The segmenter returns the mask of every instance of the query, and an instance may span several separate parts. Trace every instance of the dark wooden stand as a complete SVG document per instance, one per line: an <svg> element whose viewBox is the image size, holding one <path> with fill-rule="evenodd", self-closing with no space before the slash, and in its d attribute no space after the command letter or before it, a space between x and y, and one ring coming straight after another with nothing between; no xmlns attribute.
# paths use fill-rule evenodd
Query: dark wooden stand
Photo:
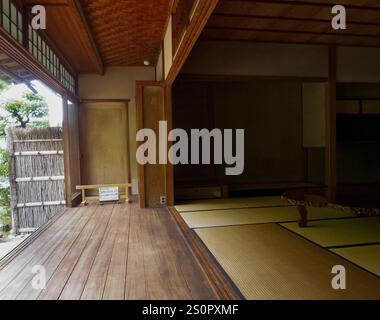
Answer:
<svg viewBox="0 0 380 320"><path fill-rule="evenodd" d="M302 205L298 205L297 208L300 215L299 226L299 227L304 228L306 228L308 226L307 215L307 209L306 207Z"/></svg>

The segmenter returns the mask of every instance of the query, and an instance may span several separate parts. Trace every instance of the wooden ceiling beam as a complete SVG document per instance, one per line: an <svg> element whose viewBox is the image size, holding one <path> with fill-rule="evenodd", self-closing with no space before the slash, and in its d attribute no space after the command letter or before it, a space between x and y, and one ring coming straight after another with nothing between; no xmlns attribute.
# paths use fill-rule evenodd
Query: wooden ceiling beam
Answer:
<svg viewBox="0 0 380 320"><path fill-rule="evenodd" d="M344 30L332 30L331 25L331 20L333 16L331 12L332 5L331 1L323 0L221 0L209 21L202 35L202 39L206 40L247 41L262 42L295 43L371 47L380 47L380 2L364 0L341 0L340 3L345 5L348 10L348 28Z"/></svg>
<svg viewBox="0 0 380 320"><path fill-rule="evenodd" d="M315 6L310 3L303 5L298 2L292 2L292 4L271 0L257 2L259 0L249 1L227 1L223 0L219 5L214 12L215 16L219 14L240 15L247 15L264 16L282 19L306 19L320 21L331 21L333 16L331 12L331 5L321 7ZM368 9L364 9L364 7L356 8L357 7L347 10L348 25L361 24L378 25L380 21L380 10Z"/></svg>
<svg viewBox="0 0 380 320"><path fill-rule="evenodd" d="M355 37L362 38L360 39L367 38L371 38L380 39L380 35L362 34L334 31L329 32L315 31L311 31L284 29L275 29L253 28L233 27L229 27L211 26L209 25L204 29L209 30L235 31L238 31L256 33L260 32L267 33L280 33L288 35L293 34L315 35L324 36Z"/></svg>
<svg viewBox="0 0 380 320"><path fill-rule="evenodd" d="M44 30L40 30L40 34L44 36L44 38L53 48L59 57L64 63L65 67L72 73L102 73L103 69L103 63L96 45L93 39L91 30L87 22L87 18L82 9L81 4L82 1L70 0L23 0L22 2L27 9L26 11L31 17L31 6L38 4L42 5L46 7L48 29Z"/></svg>
<svg viewBox="0 0 380 320"><path fill-rule="evenodd" d="M238 2L247 3L253 3L251 4L257 3L276 4L280 4L292 6L296 5L310 7L317 7L330 8L337 4L344 4L342 3L337 3L325 2L317 0L313 1L291 0L222 0L222 2L233 2L236 6ZM344 5L346 9L366 10L368 11L372 10L376 10L380 11L380 6L378 5L371 6L363 4L354 4L350 2L346 1ZM356 3L359 1L355 1Z"/></svg>
<svg viewBox="0 0 380 320"><path fill-rule="evenodd" d="M327 46L331 45L339 47L351 47L374 48L380 48L380 44L378 45L358 44L346 42L328 41L319 39L317 40L311 39L313 40L300 40L295 38L289 39L285 39L279 38L275 39L271 38L272 39L258 38L252 39L232 37L218 36L207 36L203 35L200 37L200 41L212 41L235 42L240 42L259 43L282 44L310 45Z"/></svg>
<svg viewBox="0 0 380 320"><path fill-rule="evenodd" d="M301 20L283 19L277 19L273 17L260 18L262 17L253 18L229 17L213 15L208 22L207 27L228 27L237 29L241 28L266 29L270 30L278 29L287 31L300 30L307 32L321 32L323 33L328 32L334 34L345 34L361 36L380 36L380 25L364 25L360 24L350 25L350 27L345 30L340 30L336 31L331 28L331 21L318 22L305 19Z"/></svg>
<svg viewBox="0 0 380 320"><path fill-rule="evenodd" d="M280 21L303 22L308 22L327 23L331 24L331 19L317 18L312 17L308 18L285 16L275 16L261 15L259 11L257 14L246 14L230 13L216 12L211 16L216 17L225 18L248 19L252 19L275 20ZM380 26L380 22L364 21L354 21L350 20L349 23L351 25L375 26Z"/></svg>
<svg viewBox="0 0 380 320"><path fill-rule="evenodd" d="M166 84L170 86L175 80L186 60L207 23L207 22L214 11L217 5L219 0L198 0L195 5L192 18L186 29L186 32L179 46L173 59L172 65L166 78Z"/></svg>
<svg viewBox="0 0 380 320"><path fill-rule="evenodd" d="M81 4L79 0L70 0L70 5L74 8L80 19L84 29L86 33L96 59L96 68L98 73L102 75L104 74L104 64L100 54L100 52L95 40L92 30L87 20L86 15Z"/></svg>
<svg viewBox="0 0 380 320"><path fill-rule="evenodd" d="M379 1L375 0L340 0L335 2L331 0L288 0L289 2L300 1L310 3L320 3L329 5L333 5L338 4L346 6L346 7L351 6L357 6L375 8L380 8L380 4Z"/></svg>

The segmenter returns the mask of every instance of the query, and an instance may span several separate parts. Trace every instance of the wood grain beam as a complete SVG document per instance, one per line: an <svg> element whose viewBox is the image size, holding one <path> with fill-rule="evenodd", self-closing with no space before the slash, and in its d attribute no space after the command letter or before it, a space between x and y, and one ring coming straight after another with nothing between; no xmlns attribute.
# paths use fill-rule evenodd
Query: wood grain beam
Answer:
<svg viewBox="0 0 380 320"><path fill-rule="evenodd" d="M246 20L255 19L266 20L270 22L276 22L286 21L290 22L315 23L327 24L331 27L331 19L325 18L308 17L306 18L294 16L285 16L269 15L261 14L259 11L255 14L228 13L220 12L214 12L212 17L219 18L230 18L235 19L239 21L238 19L242 19ZM380 22L370 21L360 21L350 20L348 25L359 26L369 26L367 27L373 26L377 27L380 26Z"/></svg>
<svg viewBox="0 0 380 320"><path fill-rule="evenodd" d="M166 81L169 86L172 84L179 73L181 69L192 49L199 37L207 22L214 10L217 5L219 0L198 0L192 15L192 18L187 27L183 38L178 48L171 68L167 76Z"/></svg>
<svg viewBox="0 0 380 320"><path fill-rule="evenodd" d="M380 35L364 34L360 34L344 32L334 31L329 32L315 31L308 31L292 29L287 30L285 29L278 29L272 28L274 29L254 28L234 27L222 26L206 26L205 30L217 30L232 31L255 32L263 32L280 33L289 35L290 34L316 35L332 36L353 37L357 37L364 38L362 37L380 39Z"/></svg>
<svg viewBox="0 0 380 320"><path fill-rule="evenodd" d="M235 14L246 15L265 16L282 19L283 18L307 19L314 20L331 21L333 15L331 12L332 5L314 6L309 3L305 5L299 2L291 2L291 4L283 2L267 0L269 1L222 1L216 9L213 15L222 14ZM355 23L364 23L377 25L380 21L380 10L362 7L347 8L348 28Z"/></svg>
<svg viewBox="0 0 380 320"><path fill-rule="evenodd" d="M327 23L331 26L331 19L324 18L308 17L288 16L268 15L257 12L254 14L238 13L220 12L214 12L212 17L229 18L244 19L258 19L274 21L280 21L303 22L310 22ZM356 21L350 21L350 24L372 26L370 25L379 26L380 22Z"/></svg>
<svg viewBox="0 0 380 320"><path fill-rule="evenodd" d="M232 34L233 30L228 33L220 33L219 30L213 30L205 29L200 39L202 40L213 41L240 42L272 43L296 44L313 45L320 45L327 46L325 45L346 46L359 47L376 48L380 48L380 43L378 39L357 37L354 39L347 37L320 35L317 37L309 36L301 34L287 34L287 35L274 32L259 32L247 34Z"/></svg>
<svg viewBox="0 0 380 320"><path fill-rule="evenodd" d="M198 74L182 73L177 77L176 81L205 82L255 82L259 83L268 82L294 82L298 83L313 82L311 83L320 82L327 82L327 77L308 77L286 76L269 76L247 75L241 75L237 74L233 75L229 74L228 75L218 74Z"/></svg>
<svg viewBox="0 0 380 320"><path fill-rule="evenodd" d="M96 59L96 68L98 73L102 75L104 74L104 64L101 57L99 49L97 45L91 28L83 8L79 0L70 0L71 7L74 8L81 21L90 43L94 54Z"/></svg>
<svg viewBox="0 0 380 320"><path fill-rule="evenodd" d="M293 5L297 5L311 7L309 6L315 7L324 8L328 7L329 8L337 4L343 4L347 9L368 10L380 10L380 6L378 5L371 6L366 4L366 2L359 4L354 4L353 2L343 1L339 3L326 2L318 0L313 1L291 0L221 0L224 2L232 2L236 4L239 2L252 3L257 3L278 4L282 4L291 6ZM355 1L356 3L361 1Z"/></svg>

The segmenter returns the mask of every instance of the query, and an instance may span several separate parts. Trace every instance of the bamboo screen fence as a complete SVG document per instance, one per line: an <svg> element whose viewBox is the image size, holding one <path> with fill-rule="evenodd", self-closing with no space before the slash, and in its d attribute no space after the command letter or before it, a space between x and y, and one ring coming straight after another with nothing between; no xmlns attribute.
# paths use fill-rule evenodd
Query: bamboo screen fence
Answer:
<svg viewBox="0 0 380 320"><path fill-rule="evenodd" d="M10 163L10 180L11 204L14 232L18 234L26 232L30 232L40 227L65 207L65 193L64 170L63 145L63 132L62 128L30 128L26 129L14 128L7 129L7 140Z"/></svg>

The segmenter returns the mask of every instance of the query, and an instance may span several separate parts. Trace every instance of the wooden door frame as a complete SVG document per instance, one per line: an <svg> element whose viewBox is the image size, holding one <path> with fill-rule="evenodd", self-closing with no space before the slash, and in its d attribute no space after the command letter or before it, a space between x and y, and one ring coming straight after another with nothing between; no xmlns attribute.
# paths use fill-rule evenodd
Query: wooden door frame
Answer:
<svg viewBox="0 0 380 320"><path fill-rule="evenodd" d="M139 130L144 129L143 106L143 90L144 86L161 87L163 91L164 107L163 113L164 115L164 120L166 120L168 125L168 132L172 131L172 101L171 94L172 86L164 81L136 81L136 135ZM173 165L168 162L165 166L165 186L167 202L167 206L174 206L174 188ZM145 180L145 166L137 163L138 176L139 198L140 208L146 208ZM143 142L137 142L137 149L141 146ZM168 150L171 146L170 141L168 143Z"/></svg>
<svg viewBox="0 0 380 320"><path fill-rule="evenodd" d="M325 169L325 184L329 187L335 188L337 184L337 154L336 109L337 80L337 50L335 46L329 46L328 57L328 81L326 87L326 130Z"/></svg>
<svg viewBox="0 0 380 320"><path fill-rule="evenodd" d="M89 103L87 104L94 103L122 103L125 105L126 109L126 122L127 128L126 137L125 137L127 142L126 145L127 169L128 180L127 183L131 183L132 179L131 174L131 164L130 143L130 133L129 108L130 99L82 99L79 101L79 105ZM79 114L78 117L78 123L79 123L78 127L80 127L81 120ZM79 146L80 144L80 138L81 140L80 133L80 129L79 132ZM131 188L129 188L129 195L131 195ZM80 178L82 179L82 175ZM79 107L78 110L79 112ZM80 157L81 159L81 154Z"/></svg>
<svg viewBox="0 0 380 320"><path fill-rule="evenodd" d="M66 95L62 95L63 118L63 132L64 154L64 164L65 186L65 190L66 206L71 207L73 206L72 196L72 182L71 177L72 165L70 159L70 136L68 120L68 100Z"/></svg>
<svg viewBox="0 0 380 320"><path fill-rule="evenodd" d="M71 101L67 95L62 95L63 119L62 123L63 131L64 157L64 163L65 185L65 192L66 206L70 207L74 207L80 204L81 200L80 193L73 193L73 182L71 178L72 167L73 165L70 158L71 148L73 141L71 141L69 119L69 105L68 103L70 100L75 107L75 114L76 118L78 134L76 144L77 142L76 150L77 154L76 165L78 179L77 183L81 184L81 161L80 152L79 129L79 103L76 101Z"/></svg>

